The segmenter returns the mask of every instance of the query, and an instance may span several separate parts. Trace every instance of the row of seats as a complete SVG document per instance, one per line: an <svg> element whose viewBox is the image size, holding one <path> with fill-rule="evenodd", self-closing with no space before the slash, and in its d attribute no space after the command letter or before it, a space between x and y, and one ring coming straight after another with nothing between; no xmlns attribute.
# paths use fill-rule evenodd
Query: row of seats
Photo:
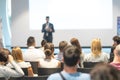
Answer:
<svg viewBox="0 0 120 80"><path fill-rule="evenodd" d="M43 75L48 73L46 71L52 72L50 71L54 70L55 73L56 72L58 72L63 70L63 63L61 63L61 68L55 68L57 69L51 68L39 68L38 66L38 62L30 62L34 73L39 75ZM88 68L92 68L97 64L102 63L100 62L85 62L83 63L84 67L83 69L86 68L84 69ZM23 67L24 71L25 71L25 69ZM55 71L55 70L59 70L57 71ZM44 71L44 69L45 69L45 70ZM82 69L81 68L81 70L82 70ZM27 71L28 70L26 70L26 71Z"/></svg>

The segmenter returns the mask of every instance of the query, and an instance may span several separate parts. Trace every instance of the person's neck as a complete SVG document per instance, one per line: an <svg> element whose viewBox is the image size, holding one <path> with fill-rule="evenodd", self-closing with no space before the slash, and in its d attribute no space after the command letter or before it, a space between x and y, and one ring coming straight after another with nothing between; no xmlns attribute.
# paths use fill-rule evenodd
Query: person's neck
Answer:
<svg viewBox="0 0 120 80"><path fill-rule="evenodd" d="M120 63L120 57L116 57L115 55L113 62L114 63Z"/></svg>
<svg viewBox="0 0 120 80"><path fill-rule="evenodd" d="M68 73L76 73L77 71L77 67L76 66L70 67L69 67L65 65L64 66L63 72L64 71Z"/></svg>

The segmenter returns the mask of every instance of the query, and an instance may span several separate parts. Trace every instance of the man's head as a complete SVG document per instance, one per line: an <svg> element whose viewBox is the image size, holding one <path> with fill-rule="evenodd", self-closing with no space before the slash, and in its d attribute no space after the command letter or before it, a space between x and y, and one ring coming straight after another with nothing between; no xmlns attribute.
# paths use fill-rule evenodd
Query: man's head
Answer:
<svg viewBox="0 0 120 80"><path fill-rule="evenodd" d="M80 50L76 47L72 46L69 46L65 47L65 48L63 52L63 60L65 65L71 67L76 66L78 63L80 59L80 54L81 54Z"/></svg>
<svg viewBox="0 0 120 80"><path fill-rule="evenodd" d="M34 37L30 36L27 40L27 45L28 47L33 46L35 46L35 41Z"/></svg>
<svg viewBox="0 0 120 80"><path fill-rule="evenodd" d="M113 45L115 46L119 44L120 44L120 37L118 36L114 36L113 38L114 44Z"/></svg>
<svg viewBox="0 0 120 80"><path fill-rule="evenodd" d="M46 21L48 24L49 20L49 16L46 16Z"/></svg>

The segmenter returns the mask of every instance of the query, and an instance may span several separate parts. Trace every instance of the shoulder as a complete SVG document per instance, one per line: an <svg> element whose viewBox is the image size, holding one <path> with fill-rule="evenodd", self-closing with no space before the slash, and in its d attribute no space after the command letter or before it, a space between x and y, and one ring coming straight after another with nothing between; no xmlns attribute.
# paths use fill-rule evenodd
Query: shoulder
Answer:
<svg viewBox="0 0 120 80"><path fill-rule="evenodd" d="M48 78L47 80L62 80L60 74L58 73L53 73L55 74L51 74Z"/></svg>
<svg viewBox="0 0 120 80"><path fill-rule="evenodd" d="M90 80L90 74L84 73L80 73L80 78L84 80Z"/></svg>

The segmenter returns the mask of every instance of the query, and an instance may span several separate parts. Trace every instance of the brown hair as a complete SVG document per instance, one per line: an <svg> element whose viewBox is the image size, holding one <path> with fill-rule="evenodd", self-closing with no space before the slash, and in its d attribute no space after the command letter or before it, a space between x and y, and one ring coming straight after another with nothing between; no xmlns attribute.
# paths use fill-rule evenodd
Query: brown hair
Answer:
<svg viewBox="0 0 120 80"><path fill-rule="evenodd" d="M70 42L72 45L77 47L80 51L81 53L82 51L82 50L78 39L76 38L72 38L70 41Z"/></svg>
<svg viewBox="0 0 120 80"><path fill-rule="evenodd" d="M90 73L91 77L91 80L120 80L120 71L118 70L114 67L108 64L102 63L101 64L97 64L92 70Z"/></svg>
<svg viewBox="0 0 120 80"><path fill-rule="evenodd" d="M62 51L63 51L66 46L68 45L67 41L61 41L59 44L59 50Z"/></svg>
<svg viewBox="0 0 120 80"><path fill-rule="evenodd" d="M16 61L20 60L23 61L22 49L21 51L20 47L14 47L12 50L12 55L14 60Z"/></svg>

